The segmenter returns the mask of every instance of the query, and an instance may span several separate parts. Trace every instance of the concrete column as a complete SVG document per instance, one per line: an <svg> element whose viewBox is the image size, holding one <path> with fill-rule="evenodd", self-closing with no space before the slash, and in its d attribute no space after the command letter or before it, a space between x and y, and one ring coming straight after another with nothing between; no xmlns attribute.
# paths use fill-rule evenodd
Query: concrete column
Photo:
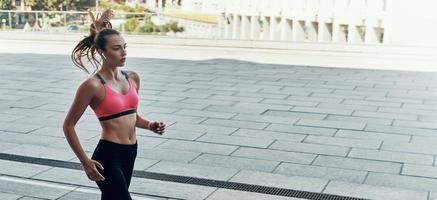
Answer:
<svg viewBox="0 0 437 200"><path fill-rule="evenodd" d="M318 23L318 41L321 42L332 42L332 23L326 23L322 21Z"/></svg>
<svg viewBox="0 0 437 200"><path fill-rule="evenodd" d="M307 40L312 41L318 41L318 33L319 35L318 31L319 27L318 29L318 23L313 21L308 21L305 25L309 27L307 35Z"/></svg>
<svg viewBox="0 0 437 200"><path fill-rule="evenodd" d="M270 16L270 22L269 39L271 40L275 40L275 34L277 26L276 23L276 19L273 15L271 18Z"/></svg>
<svg viewBox="0 0 437 200"><path fill-rule="evenodd" d="M305 29L304 31L305 22L303 21L294 19L292 25L293 29L292 30L292 40L295 41L304 41L305 39Z"/></svg>
<svg viewBox="0 0 437 200"><path fill-rule="evenodd" d="M374 27L373 27L369 25L370 26L366 26L365 33L365 43L369 44L373 43L377 43L377 35Z"/></svg>
<svg viewBox="0 0 437 200"><path fill-rule="evenodd" d="M158 11L161 12L163 11L163 4L162 0L158 0Z"/></svg>
<svg viewBox="0 0 437 200"><path fill-rule="evenodd" d="M259 16L251 16L250 19L250 39L254 40L255 39L260 39L261 31L260 20L259 22L260 18Z"/></svg>
<svg viewBox="0 0 437 200"><path fill-rule="evenodd" d="M263 17L263 25L261 35L261 39L265 40L269 40L270 34L270 24L271 18L269 17Z"/></svg>
<svg viewBox="0 0 437 200"><path fill-rule="evenodd" d="M249 39L250 37L250 23L249 16L244 16L244 15L240 17L242 18L241 25L241 39Z"/></svg>
<svg viewBox="0 0 437 200"><path fill-rule="evenodd" d="M362 43L364 42L363 33L364 35L363 31L362 26L357 26L350 24L348 28L348 43Z"/></svg>
<svg viewBox="0 0 437 200"><path fill-rule="evenodd" d="M232 38L234 39L238 39L240 35L241 31L241 16L237 14L234 13L233 18L233 31Z"/></svg>
<svg viewBox="0 0 437 200"><path fill-rule="evenodd" d="M227 39L232 38L233 30L233 16L231 14L227 13L226 12L225 17L226 15L224 23L225 28L224 33L225 31L225 38Z"/></svg>
<svg viewBox="0 0 437 200"><path fill-rule="evenodd" d="M290 19L285 18L287 17L282 17L281 24L281 40L286 41L291 41L292 39L292 29L293 31L292 20Z"/></svg>
<svg viewBox="0 0 437 200"><path fill-rule="evenodd" d="M332 26L332 42L337 42L339 41L338 36L339 38L340 27L341 26L337 23L335 21Z"/></svg>

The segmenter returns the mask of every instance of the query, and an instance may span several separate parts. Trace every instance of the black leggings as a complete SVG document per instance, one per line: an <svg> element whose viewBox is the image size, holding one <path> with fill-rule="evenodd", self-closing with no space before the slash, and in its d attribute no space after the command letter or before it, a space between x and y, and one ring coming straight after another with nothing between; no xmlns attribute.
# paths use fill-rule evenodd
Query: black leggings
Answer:
<svg viewBox="0 0 437 200"><path fill-rule="evenodd" d="M103 200L132 200L128 190L130 183L134 166L135 159L137 154L137 143L133 144L121 144L101 139L98 144L92 156L92 159L97 161L103 166L104 171L97 167L99 171L105 179L104 181L96 181L97 184L102 193L101 198Z"/></svg>

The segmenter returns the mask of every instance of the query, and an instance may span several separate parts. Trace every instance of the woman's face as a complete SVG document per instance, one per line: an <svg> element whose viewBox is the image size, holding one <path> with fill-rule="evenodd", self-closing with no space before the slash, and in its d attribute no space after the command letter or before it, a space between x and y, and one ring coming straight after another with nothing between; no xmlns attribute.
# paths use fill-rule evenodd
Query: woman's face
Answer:
<svg viewBox="0 0 437 200"><path fill-rule="evenodd" d="M120 35L117 35L113 34L115 35L110 35L106 37L106 50L102 52L106 59L105 59L108 64L116 66L124 66L126 59L126 44L124 40Z"/></svg>

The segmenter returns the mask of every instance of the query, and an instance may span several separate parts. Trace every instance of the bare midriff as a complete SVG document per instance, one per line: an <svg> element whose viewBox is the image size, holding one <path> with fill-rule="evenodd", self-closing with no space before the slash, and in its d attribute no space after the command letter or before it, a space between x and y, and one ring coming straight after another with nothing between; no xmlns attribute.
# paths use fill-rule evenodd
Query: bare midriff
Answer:
<svg viewBox="0 0 437 200"><path fill-rule="evenodd" d="M102 121L100 122L102 127L101 139L107 140L113 142L123 144L135 144L136 142L136 133L135 129L136 119L136 112L131 114L119 117L114 119Z"/></svg>

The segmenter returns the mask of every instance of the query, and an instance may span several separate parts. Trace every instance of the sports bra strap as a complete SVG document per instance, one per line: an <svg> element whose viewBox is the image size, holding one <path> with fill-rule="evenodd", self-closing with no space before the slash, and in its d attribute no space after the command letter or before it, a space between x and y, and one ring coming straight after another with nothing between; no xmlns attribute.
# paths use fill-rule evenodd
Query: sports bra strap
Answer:
<svg viewBox="0 0 437 200"><path fill-rule="evenodd" d="M103 84L107 83L106 82L97 72L96 75L98 78L98 80L99 78L102 84Z"/></svg>
<svg viewBox="0 0 437 200"><path fill-rule="evenodd" d="M128 79L128 75L126 71L121 70L121 72L125 77L127 81Z"/></svg>

